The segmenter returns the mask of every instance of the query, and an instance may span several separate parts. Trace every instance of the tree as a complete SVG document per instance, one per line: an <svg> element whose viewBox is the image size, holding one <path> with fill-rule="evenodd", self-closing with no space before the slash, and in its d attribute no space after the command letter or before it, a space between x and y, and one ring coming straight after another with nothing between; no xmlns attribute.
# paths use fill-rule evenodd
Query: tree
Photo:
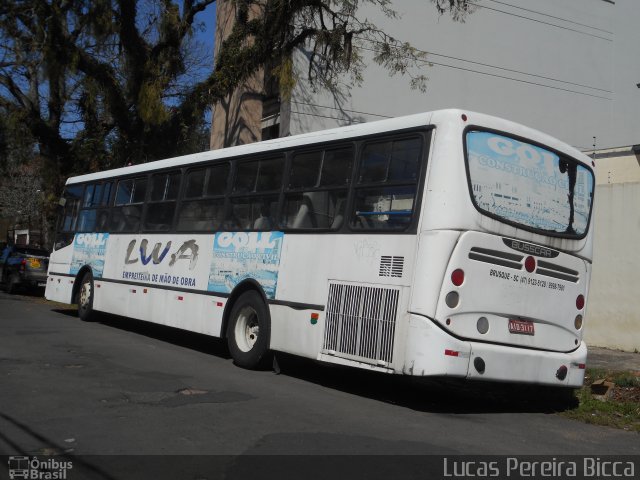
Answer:
<svg viewBox="0 0 640 480"><path fill-rule="evenodd" d="M207 137L206 112L214 102L221 99L258 69L276 65L274 72L281 77L281 85L293 85L290 64L293 52L299 48L309 52L308 79L317 88L338 88L339 79L349 73L351 83L359 83L364 66L362 49L374 47L374 60L392 73L409 74L414 88L424 88L425 77L412 74L410 67L424 60L424 53L390 36L371 22L358 16L359 8L365 3L378 8L389 18L397 17L390 0L229 0L236 4L237 16L230 36L224 41L213 70L205 68L210 61L207 51L194 40L200 16L216 0L184 0L180 6L169 0L24 0L2 3L0 9L0 108L13 123L28 131L42 160L41 173L43 183L49 191L59 193L65 178L69 175L163 158L204 149ZM469 11L469 0L431 0L440 14L448 13L461 20ZM260 15L249 15L257 9Z"/></svg>

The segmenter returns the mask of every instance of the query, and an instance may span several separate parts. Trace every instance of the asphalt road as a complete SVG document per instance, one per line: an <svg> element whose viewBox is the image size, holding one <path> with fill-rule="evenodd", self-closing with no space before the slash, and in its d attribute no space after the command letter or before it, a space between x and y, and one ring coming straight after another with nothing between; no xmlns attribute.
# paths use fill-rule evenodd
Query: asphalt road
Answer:
<svg viewBox="0 0 640 480"><path fill-rule="evenodd" d="M72 310L35 297L0 295L0 454L46 455L51 453L81 455L235 455L244 454L401 455L582 454L587 455L640 454L640 443L635 433L584 424L554 415L552 402L540 401L532 391L464 384L417 383L398 377L330 367L286 356L280 356L281 373L243 370L233 365L222 340L118 317L107 317L96 323L82 323Z"/></svg>

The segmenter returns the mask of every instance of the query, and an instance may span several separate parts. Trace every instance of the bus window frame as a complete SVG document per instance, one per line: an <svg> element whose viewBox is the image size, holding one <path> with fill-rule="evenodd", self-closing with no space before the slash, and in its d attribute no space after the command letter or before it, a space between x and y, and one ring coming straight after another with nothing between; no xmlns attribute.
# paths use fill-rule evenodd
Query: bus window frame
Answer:
<svg viewBox="0 0 640 480"><path fill-rule="evenodd" d="M183 166L176 166L173 168L167 168L155 171L147 172L147 188L145 194L145 199L143 203L143 210L140 222L139 233L155 233L160 234L175 233L176 219L181 193L182 195L185 174ZM172 175L170 174L179 174L178 185L178 189L175 200L151 200L152 188L152 179L158 175ZM175 202L173 215L168 229L164 230L157 230L145 228L149 206Z"/></svg>
<svg viewBox="0 0 640 480"><path fill-rule="evenodd" d="M274 227L280 226L280 217L283 199L283 191L285 183L288 179L289 159L293 149L287 149L270 152L264 152L254 155L245 155L231 158L226 160L231 161L231 168L229 184L225 196L225 217L222 223L222 228L218 231L241 232L255 232L264 231L253 228L249 229L233 228L228 228L228 223L232 214L234 200L256 198L269 197L273 196L277 197L275 212L271 217L271 221ZM257 174L255 179L254 190L249 192L244 191L235 193L234 189L239 166L244 164L253 163L258 163L271 160L282 160L284 170L280 178L280 184L278 188L273 190L256 191L257 185L259 181L261 166L258 166ZM266 231L280 231L277 227Z"/></svg>
<svg viewBox="0 0 640 480"><path fill-rule="evenodd" d="M325 141L248 155L241 155L170 166L155 170L135 172L65 185L65 188L76 186L82 187L83 193L87 185L98 183L113 182L109 201L107 207L110 220L116 205L116 197L119 182L144 177L147 183L142 215L137 230L118 232L107 229L106 233L113 235L127 235L143 233L156 234L201 234L208 233L200 230L177 230L177 217L180 210L186 185L186 176L189 171L200 168L206 168L226 163L230 164L228 183L224 196L226 220L233 199L243 197L271 195L277 195L278 199L273 231L279 231L295 235L299 234L396 235L416 234L422 211L422 202L431 149L432 135L435 125L427 125L385 132L384 135L371 134L331 141ZM401 140L412 136L422 138L419 171L416 184L417 191L411 220L405 230L355 229L350 228L351 217L354 213L355 184L359 171L363 147L369 142L378 142L387 140ZM294 155L316 151L322 151L346 148L350 146L353 151L353 161L344 209L344 221L338 229L298 229L286 228L280 224L289 179L291 164ZM170 230L164 231L143 231L143 220L149 200L151 176L166 173L181 172L180 186L176 208ZM279 157L284 159L284 170L279 189L266 193L233 193L233 187L238 163L275 159ZM253 229L249 230L227 229L222 227L211 232L261 231ZM346 187L325 187L319 186L319 190L341 189ZM392 186L399 182L384 183L380 181L379 186L387 185ZM57 233L77 233L71 232L58 230Z"/></svg>
<svg viewBox="0 0 640 480"><path fill-rule="evenodd" d="M384 135L369 136L358 139L355 164L353 169L347 205L347 213L343 227L351 234L370 235L368 234L386 235L416 234L422 212L422 204L427 170L430 159L432 135L435 128L432 124L422 127L390 132ZM352 228L351 223L356 214L355 203L357 189L382 188L397 186L408 186L411 182L403 181L358 183L358 178L363 160L363 150L367 144L389 141L399 141L418 137L421 141L419 158L418 173L415 183L416 193L410 220L405 229L398 229Z"/></svg>
<svg viewBox="0 0 640 480"><path fill-rule="evenodd" d="M295 149L290 149L287 153L287 160L285 168L285 174L278 212L279 216L278 220L279 230L289 234L308 233L339 233L343 231L346 223L349 212L349 204L354 176L354 171L356 170L358 157L358 139L349 141L324 142L320 144L305 145L303 148ZM339 227L317 228L298 228L288 227L282 224L283 220L283 211L285 204L287 195L311 192L327 192L329 191L346 191L345 201L343 208L343 222ZM321 152L321 156L320 169L318 173L318 178L321 182L321 174L324 161L324 155L328 151L351 150L352 156L351 172L348 179L344 185L340 185L322 186L319 182L316 186L310 187L289 187L293 162L296 156Z"/></svg>
<svg viewBox="0 0 640 480"><path fill-rule="evenodd" d="M226 217L229 206L229 195L232 184L231 180L233 176L234 164L234 158L227 158L218 160L199 162L192 165L183 165L181 185L172 227L169 233L184 234L204 234L223 230L178 229L178 225L179 215L182 210L183 203L196 202L201 202L207 200L215 200L222 199L224 204L223 207L224 217L220 223L221 225ZM210 180L210 175L207 171L209 168L221 166L226 164L228 166L227 179L227 184L223 194L207 196L208 183ZM202 195L198 197L185 198L185 193L188 186L188 176L191 172L203 169L206 175Z"/></svg>
<svg viewBox="0 0 640 480"><path fill-rule="evenodd" d="M475 125L468 125L463 130L462 135L463 155L468 193L473 206L482 215L488 217L515 228L523 230L547 237L562 238L570 240L583 240L590 233L596 189L596 183L595 172L591 166L552 147L530 139L514 134L496 129ZM543 149L555 154L561 159L585 168L591 173L593 181L593 187L591 197L591 206L584 233L580 235L544 230L518 223L484 210L478 206L474 195L469 165L468 150L466 138L469 131L475 131L491 133L499 135Z"/></svg>
<svg viewBox="0 0 640 480"><path fill-rule="evenodd" d="M79 210L77 221L79 221L82 212L91 210L96 211L97 214L101 212L106 212L107 216L105 225L108 226L110 220L112 208L112 203L114 200L115 188L117 181L112 178L108 178L91 182L83 183L83 201ZM84 206L84 197L87 191L87 188L93 186L94 188L100 185L104 188L106 185L110 185L109 195L105 203L96 205ZM104 232L101 230L97 230L97 224L91 230L75 228L74 233L97 233Z"/></svg>

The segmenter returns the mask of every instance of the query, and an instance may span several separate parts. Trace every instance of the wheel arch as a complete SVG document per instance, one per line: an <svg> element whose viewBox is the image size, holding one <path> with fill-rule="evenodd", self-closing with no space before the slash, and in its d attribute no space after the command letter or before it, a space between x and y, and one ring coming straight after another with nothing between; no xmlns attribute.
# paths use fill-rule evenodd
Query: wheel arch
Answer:
<svg viewBox="0 0 640 480"><path fill-rule="evenodd" d="M77 272L72 289L71 299L70 304L76 303L75 301L80 288L81 283L86 273L90 273L93 277L93 273L91 268L89 265L85 265Z"/></svg>
<svg viewBox="0 0 640 480"><path fill-rule="evenodd" d="M269 323L271 323L269 304L268 299L261 285L254 279L246 279L237 285L233 290L228 298L224 309L220 337L224 339L227 337L227 328L231 313L236 302L242 294L248 291L255 291L259 293L266 307Z"/></svg>

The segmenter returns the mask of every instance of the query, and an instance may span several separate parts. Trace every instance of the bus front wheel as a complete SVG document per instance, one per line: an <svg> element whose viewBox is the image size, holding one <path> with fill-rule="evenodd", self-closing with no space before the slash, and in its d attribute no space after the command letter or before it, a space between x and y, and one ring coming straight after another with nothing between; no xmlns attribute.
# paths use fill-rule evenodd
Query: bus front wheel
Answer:
<svg viewBox="0 0 640 480"><path fill-rule="evenodd" d="M94 285L92 273L86 272L82 278L79 290L77 294L78 314L79 318L84 321L92 321L95 316L95 311L93 310L94 290Z"/></svg>
<svg viewBox="0 0 640 480"><path fill-rule="evenodd" d="M227 329L227 337L228 347L235 364L241 367L249 369L256 369L264 366L268 363L269 353L270 327L268 308L259 293L255 291L247 291L239 297L232 308Z"/></svg>

